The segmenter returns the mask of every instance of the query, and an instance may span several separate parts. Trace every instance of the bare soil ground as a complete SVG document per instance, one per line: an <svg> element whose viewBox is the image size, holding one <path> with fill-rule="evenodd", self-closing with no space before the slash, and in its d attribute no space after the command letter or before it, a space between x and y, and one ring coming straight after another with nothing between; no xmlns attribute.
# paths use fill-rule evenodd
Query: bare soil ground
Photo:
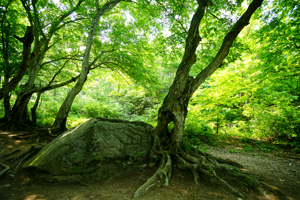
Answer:
<svg viewBox="0 0 300 200"><path fill-rule="evenodd" d="M136 189L142 184L155 172L156 168L138 168L129 170L121 175L100 183L80 184L82 183L72 184L52 183L42 182L33 178L30 173L18 168L14 167L8 162L3 162L11 167L10 172L0 178L0 200L64 200L120 200L118 199L126 200L133 199L133 195ZM243 165L245 169L249 171L263 181L268 184L278 188L292 200L300 200L300 158L298 154L292 153L291 148L282 148L277 151L266 153L256 150L255 144L248 145L248 150L238 138L230 138L216 147L211 147L207 148L208 152L216 156L233 160ZM175 168L168 187L153 187L143 196L138 199L144 200L197 200L241 200L215 185L209 185L205 180L199 181L198 185L195 184L191 173L187 171L183 171ZM28 142L19 137L20 132L13 133L0 131L0 156L18 149L20 152L13 155L10 157L16 156L29 149L33 145L39 145L43 143L39 142ZM253 191L244 191L245 199L268 199L273 200L280 199L274 194L262 195L254 193ZM0 166L0 173L3 169ZM249 150L250 145L253 147Z"/></svg>

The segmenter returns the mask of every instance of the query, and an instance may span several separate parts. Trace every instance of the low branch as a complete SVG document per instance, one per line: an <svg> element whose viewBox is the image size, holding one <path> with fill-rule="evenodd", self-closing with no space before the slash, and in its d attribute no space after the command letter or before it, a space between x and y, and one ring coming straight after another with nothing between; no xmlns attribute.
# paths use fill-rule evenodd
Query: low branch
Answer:
<svg viewBox="0 0 300 200"><path fill-rule="evenodd" d="M71 59L78 56L79 57L78 55L71 55L73 56L68 56L59 58L45 62L41 64L41 67L48 64L58 61L63 60L67 60L65 59L69 60L72 60L83 61L79 59Z"/></svg>
<svg viewBox="0 0 300 200"><path fill-rule="evenodd" d="M76 81L79 77L80 75L75 76L77 77L73 77L67 81L63 82L64 83L57 84L50 86L43 87L39 88L34 88L27 91L26 92L25 94L24 92L20 98L24 98L29 96L33 94L33 93L42 92L43 92L55 89L61 87L65 86L73 82L77 82Z"/></svg>
<svg viewBox="0 0 300 200"><path fill-rule="evenodd" d="M73 77L67 81L63 82L64 83L56 84L51 86L47 86L42 88L37 88L33 89L33 93L40 92L48 91L51 90L61 87L65 86L73 82L77 82L76 81L79 77L80 75L75 76L77 77Z"/></svg>

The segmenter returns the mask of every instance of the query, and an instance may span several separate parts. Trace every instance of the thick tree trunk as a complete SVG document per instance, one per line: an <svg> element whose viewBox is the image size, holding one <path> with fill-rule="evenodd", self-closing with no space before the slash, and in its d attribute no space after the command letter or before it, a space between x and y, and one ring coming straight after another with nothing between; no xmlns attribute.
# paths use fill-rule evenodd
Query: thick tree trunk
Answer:
<svg viewBox="0 0 300 200"><path fill-rule="evenodd" d="M199 36L199 26L207 6L208 1L197 1L199 5L192 19L185 46L185 52L182 61L179 66L174 80L166 97L160 109L159 109L157 126L153 132L154 142L150 156L151 161L159 159L161 160L160 166L157 172L151 177L135 192L134 197L137 198L145 192L151 187L159 183L168 186L171 175L172 167L174 160L180 169L189 169L193 174L195 183L198 183L199 175L203 176L213 184L220 185L237 196L244 198L244 195L229 184L227 180L234 183L239 182L247 187L252 187L252 189L262 188L262 184L256 179L240 170L241 165L232 161L220 159L191 147L194 151L193 154L186 152L183 147L182 143L185 120L188 111L187 109L189 101L193 94L198 88L214 71L220 67L223 61L229 52L230 47L237 36L241 31L249 22L251 16L257 8L261 6L263 0L253 0L246 11L234 25L229 33L225 37L221 47L216 56L210 64L194 78L189 76L190 68L196 61L196 50L201 39ZM171 122L175 123L172 132L168 132L168 125Z"/></svg>
<svg viewBox="0 0 300 200"><path fill-rule="evenodd" d="M201 39L199 35L199 25L204 15L206 5L207 1L199 2L199 6L196 11L192 19L191 24L186 41L185 48L185 52L182 60L177 70L175 78L163 103L160 109L159 109L157 126L153 134L158 138L162 138L156 141L154 145L156 149L158 147L162 144L171 142L179 144L181 147L184 126L185 120L187 113L187 109L189 101L193 93L191 89L193 82L193 77L190 77L189 74L190 69L196 61L196 55L195 53ZM168 133L168 124L173 121L174 127L171 133ZM156 154L157 149L153 152Z"/></svg>
<svg viewBox="0 0 300 200"><path fill-rule="evenodd" d="M221 48L211 63L194 78L189 76L190 68L196 61L196 50L201 39L199 35L199 25L203 17L207 1L198 1L199 6L192 19L186 42L184 56L178 68L175 78L165 99L163 104L159 110L157 130L155 130L155 135L161 136L170 121L174 121L174 129L171 135L171 142L181 143L185 118L187 114L187 109L189 101L193 94L206 79L221 66L223 61L228 54L231 47L235 39L245 26L249 24L250 18L256 9L261 6L263 0L253 0L253 1L245 12L233 26L229 33L224 38Z"/></svg>
<svg viewBox="0 0 300 200"><path fill-rule="evenodd" d="M12 127L10 126L19 127L25 127L30 125L30 123L28 113L27 106L32 95L31 93L30 95L26 95L18 96L12 109L10 120L5 124L5 127Z"/></svg>
<svg viewBox="0 0 300 200"><path fill-rule="evenodd" d="M96 13L92 21L92 23L90 31L87 39L86 48L84 53L80 76L74 87L68 94L66 98L61 106L59 111L53 124L53 128L56 129L63 131L66 129L66 125L67 117L73 102L78 93L81 91L84 84L87 79L87 75L88 75L90 69L89 62L89 57L93 41L93 38L100 18L104 13L109 11L117 5L121 0L112 0L106 3L105 3L103 7L101 8L98 7L98 1L96 1L97 12Z"/></svg>
<svg viewBox="0 0 300 200"><path fill-rule="evenodd" d="M22 38L21 38L17 36L13 36L21 42L23 43L22 61L21 62L20 66L16 74L11 80L11 81L2 88L0 90L0 100L6 95L10 93L11 91L15 89L18 84L22 79L26 71L29 66L31 51L31 46L33 42L34 38L33 32L33 28L29 26L28 26L24 37Z"/></svg>

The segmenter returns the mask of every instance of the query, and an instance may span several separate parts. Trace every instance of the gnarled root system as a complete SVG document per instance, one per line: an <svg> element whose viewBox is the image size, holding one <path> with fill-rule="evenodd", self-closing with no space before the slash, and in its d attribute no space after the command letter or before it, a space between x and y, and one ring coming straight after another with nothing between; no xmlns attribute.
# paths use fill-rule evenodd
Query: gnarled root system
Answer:
<svg viewBox="0 0 300 200"><path fill-rule="evenodd" d="M257 178L241 169L244 167L240 164L231 160L227 160L219 158L207 153L204 153L194 148L194 152L186 152L178 145L171 145L171 149L162 152L161 162L159 168L154 175L147 180L134 194L134 199L145 193L149 188L157 184L168 186L171 175L173 165L175 164L179 169L190 170L193 175L195 183L198 184L199 180L202 179L209 182L214 185L218 185L233 194L244 199L244 195L239 191L254 191L265 194L266 190L274 192L271 187L264 183L260 182ZM284 200L288 199L283 193L277 190L280 194L279 197Z"/></svg>

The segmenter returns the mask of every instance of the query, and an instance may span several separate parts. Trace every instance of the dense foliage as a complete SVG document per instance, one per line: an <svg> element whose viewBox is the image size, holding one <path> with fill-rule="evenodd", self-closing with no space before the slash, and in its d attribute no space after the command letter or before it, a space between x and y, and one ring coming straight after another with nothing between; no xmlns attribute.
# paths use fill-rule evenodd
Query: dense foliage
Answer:
<svg viewBox="0 0 300 200"><path fill-rule="evenodd" d="M273 0L265 2L261 9L235 42L228 56L220 69L214 74L197 90L191 101L187 118L185 131L187 141L192 139L198 144L203 141L200 136L206 136L212 133L250 137L300 138L300 59L299 55L300 41L300 4L296 1ZM122 2L113 9L102 16L94 38L90 58L90 71L85 85L73 103L68 116L67 127L75 126L92 117L99 116L109 118L117 118L146 121L155 125L158 110L167 92L183 54L183 47L190 18L196 4L192 1L169 2L159 1L155 4L145 0L137 3ZM0 80L2 89L15 76L22 59L22 45L13 35L23 37L27 26L35 25L35 41L32 47L32 57L36 56L38 50L43 51L43 55L39 55L37 64L32 63L16 88L7 94L1 102L0 113L5 125L11 118L11 110L21 96L32 89L36 89L29 97L22 114L26 114L29 122L33 120L33 115L29 114L36 105L37 126L51 126L67 94L74 86L74 82L79 73L91 20L95 13L95 3L91 1L78 1L83 3L78 7L70 1L29 1L3 0L1 4L1 29ZM214 34L217 30L225 33L239 14L245 10L244 2L240 1L228 3L224 1L216 1L203 18L206 23L200 24L200 34L203 39L197 49L200 55L190 71L196 75L214 57L224 35ZM226 10L220 9L227 4Z"/></svg>

